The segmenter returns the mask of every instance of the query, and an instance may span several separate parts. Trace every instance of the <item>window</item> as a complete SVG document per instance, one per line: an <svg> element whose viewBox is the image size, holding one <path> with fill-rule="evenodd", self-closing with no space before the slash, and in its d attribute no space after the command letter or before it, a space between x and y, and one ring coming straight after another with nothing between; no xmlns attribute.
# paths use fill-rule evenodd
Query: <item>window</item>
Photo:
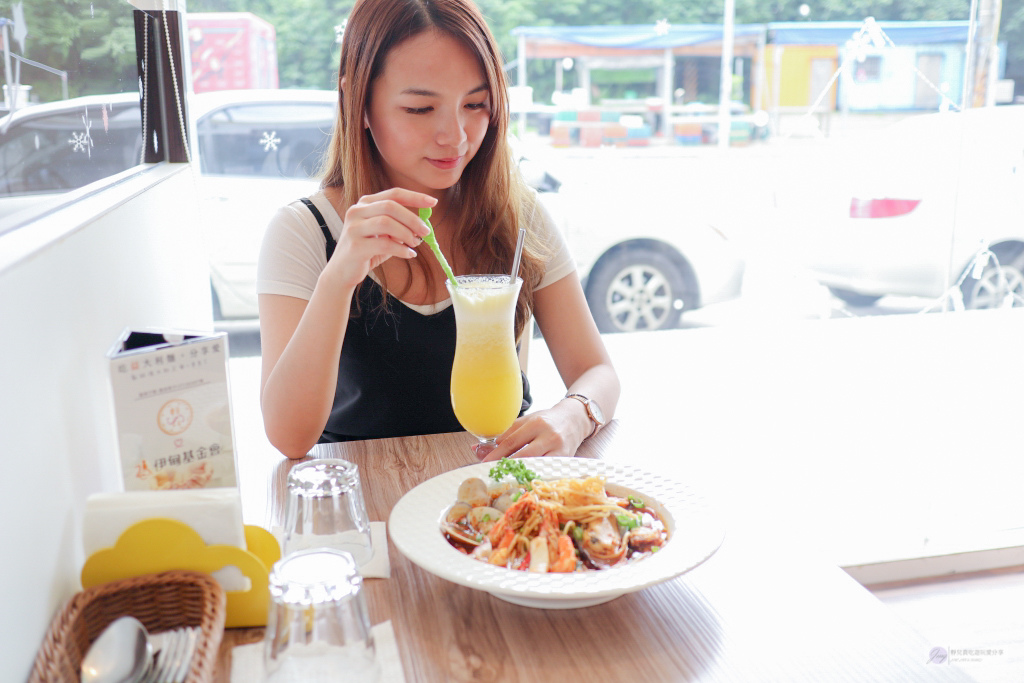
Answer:
<svg viewBox="0 0 1024 683"><path fill-rule="evenodd" d="M326 149L334 119L334 107L330 100L321 104L294 102L241 104L224 107L202 117L197 123L201 173L208 175L233 175L290 178L310 178L318 171L319 161Z"/></svg>
<svg viewBox="0 0 1024 683"><path fill-rule="evenodd" d="M858 82L876 82L881 79L882 67L882 58L879 56L867 56L861 61L857 65L855 69L855 80Z"/></svg>
<svg viewBox="0 0 1024 683"><path fill-rule="evenodd" d="M17 4L3 26L6 58L14 67L5 70L5 105L0 124L0 233L25 224L69 198L81 196L81 190L145 162L184 160L180 109L175 103L185 92L177 14L172 3L150 10L134 10L122 0L63 3L59 12L69 12L74 31L57 31L50 22L53 8L46 3ZM140 109L140 94L145 97L146 111Z"/></svg>
<svg viewBox="0 0 1024 683"><path fill-rule="evenodd" d="M77 188L130 168L139 162L141 150L139 105L137 95L128 92L126 97L93 97L87 102L77 98L72 105L43 105L26 108L9 126L0 145L0 195L9 198L29 197L36 194L48 194Z"/></svg>

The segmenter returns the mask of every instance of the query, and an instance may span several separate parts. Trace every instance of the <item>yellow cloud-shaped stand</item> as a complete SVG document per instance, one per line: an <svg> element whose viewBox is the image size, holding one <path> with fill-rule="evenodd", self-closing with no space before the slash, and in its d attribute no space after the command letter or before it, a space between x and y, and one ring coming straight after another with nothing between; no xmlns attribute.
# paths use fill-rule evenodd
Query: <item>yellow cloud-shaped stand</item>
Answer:
<svg viewBox="0 0 1024 683"><path fill-rule="evenodd" d="M122 533L113 547L103 549L90 556L84 564L81 575L83 588L119 579L171 570L192 570L210 574L227 566L236 566L250 581L249 591L226 591L226 628L262 626L266 624L269 598L268 579L270 569L280 557L279 543L268 531L256 526L244 526L247 549L226 545L206 545L198 533L185 523L173 519L155 518L136 523Z"/></svg>

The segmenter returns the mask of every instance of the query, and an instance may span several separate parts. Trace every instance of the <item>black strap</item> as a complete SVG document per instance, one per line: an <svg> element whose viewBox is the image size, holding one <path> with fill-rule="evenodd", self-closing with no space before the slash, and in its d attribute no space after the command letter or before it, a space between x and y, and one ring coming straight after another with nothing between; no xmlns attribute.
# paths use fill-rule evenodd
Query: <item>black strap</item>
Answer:
<svg viewBox="0 0 1024 683"><path fill-rule="evenodd" d="M317 221L319 226L325 237L326 243L326 252L327 260L329 261L334 251L336 245L336 241L331 234L322 215L309 198L302 198L300 199L311 212Z"/></svg>

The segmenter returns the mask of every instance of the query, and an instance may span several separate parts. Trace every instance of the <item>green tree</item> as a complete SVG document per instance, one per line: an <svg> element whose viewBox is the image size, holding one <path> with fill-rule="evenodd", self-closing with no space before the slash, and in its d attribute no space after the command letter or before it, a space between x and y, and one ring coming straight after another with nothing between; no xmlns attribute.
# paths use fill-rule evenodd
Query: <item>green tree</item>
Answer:
<svg viewBox="0 0 1024 683"><path fill-rule="evenodd" d="M67 71L69 96L127 91L138 88L133 18L129 7L121 0L38 0L23 3L26 36L23 49L12 39L11 50L27 58L53 68ZM28 65L21 65L20 83L32 85L32 96L42 101L60 99L62 90L60 77ZM12 0L0 0L0 17L14 19Z"/></svg>

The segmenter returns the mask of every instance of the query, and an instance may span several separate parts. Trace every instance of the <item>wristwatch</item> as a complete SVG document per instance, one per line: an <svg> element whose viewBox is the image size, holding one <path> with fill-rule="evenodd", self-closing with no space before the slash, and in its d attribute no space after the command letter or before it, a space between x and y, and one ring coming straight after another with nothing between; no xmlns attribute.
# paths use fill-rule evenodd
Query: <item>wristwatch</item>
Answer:
<svg viewBox="0 0 1024 683"><path fill-rule="evenodd" d="M590 419L594 424L593 430L584 440L588 439L594 435L600 427L604 426L606 421L600 407L596 401L578 393L566 394L565 398L571 398L580 401L584 406Z"/></svg>

